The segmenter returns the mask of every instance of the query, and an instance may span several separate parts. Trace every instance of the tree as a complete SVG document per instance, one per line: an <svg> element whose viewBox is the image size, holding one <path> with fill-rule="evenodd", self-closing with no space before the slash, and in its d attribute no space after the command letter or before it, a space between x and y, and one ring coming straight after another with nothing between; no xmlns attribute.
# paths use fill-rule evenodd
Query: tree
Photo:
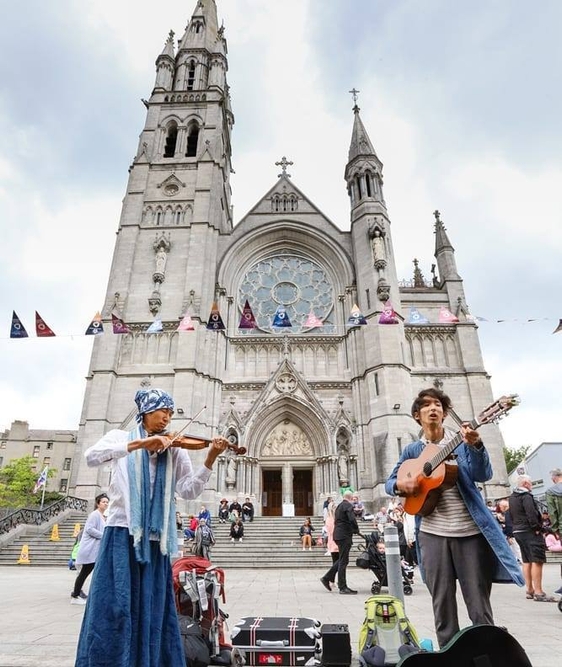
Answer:
<svg viewBox="0 0 562 667"><path fill-rule="evenodd" d="M41 497L42 493L32 494L39 474L35 469L38 460L30 456L26 456L19 459L12 460L5 466L0 469L0 507L8 507L13 508L25 506L31 506L40 504ZM48 469L48 477L53 476L57 471L53 469Z"/></svg>
<svg viewBox="0 0 562 667"><path fill-rule="evenodd" d="M531 446L522 446L518 448L510 448L504 445L503 450L504 457L508 474L510 474L517 467L520 462L524 460Z"/></svg>

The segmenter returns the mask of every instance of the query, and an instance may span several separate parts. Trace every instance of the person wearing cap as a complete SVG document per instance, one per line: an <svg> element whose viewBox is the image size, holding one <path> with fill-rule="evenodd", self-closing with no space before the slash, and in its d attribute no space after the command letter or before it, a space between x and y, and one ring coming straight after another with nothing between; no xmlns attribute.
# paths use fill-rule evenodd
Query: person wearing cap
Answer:
<svg viewBox="0 0 562 667"><path fill-rule="evenodd" d="M86 521L79 544L75 563L82 566L76 578L73 590L71 594L71 604L82 605L86 604L87 595L82 590L84 584L87 578L93 570L99 551L106 521L104 514L108 508L109 500L107 494L103 493L95 497L95 508Z"/></svg>
<svg viewBox="0 0 562 667"><path fill-rule="evenodd" d="M216 459L229 444L225 438L212 439L203 465L194 471L188 452L184 449L171 446L173 438L165 433L174 412L174 401L166 391L153 388L136 392L137 424L133 431L111 430L84 453L89 466L111 465L110 505L103 538L93 575L78 643L75 667L156 667L162 665L169 667L185 667L185 660L175 604L170 558L177 552L177 539L175 523L175 495L184 499L195 499L202 493Z"/></svg>

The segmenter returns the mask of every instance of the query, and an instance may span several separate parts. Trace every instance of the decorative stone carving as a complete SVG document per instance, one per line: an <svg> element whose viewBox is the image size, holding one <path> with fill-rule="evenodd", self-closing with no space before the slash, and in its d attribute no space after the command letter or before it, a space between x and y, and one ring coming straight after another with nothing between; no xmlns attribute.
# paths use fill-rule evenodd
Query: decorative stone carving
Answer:
<svg viewBox="0 0 562 667"><path fill-rule="evenodd" d="M377 289L377 296L380 301L384 303L389 300L390 296L390 285L384 278L380 278L378 282Z"/></svg>
<svg viewBox="0 0 562 667"><path fill-rule="evenodd" d="M348 467L349 447L349 434L343 429L338 432L336 440L338 453L337 464L338 478L340 486L347 486L349 483L349 471Z"/></svg>
<svg viewBox="0 0 562 667"><path fill-rule="evenodd" d="M155 270L153 274L153 279L154 283L160 284L164 282L168 254L171 248L171 240L163 232L160 237L157 236L153 244L153 246L155 253Z"/></svg>
<svg viewBox="0 0 562 667"><path fill-rule="evenodd" d="M305 435L300 428L293 424L287 425L283 423L277 426L268 436L262 449L262 456L308 456L313 454L312 447Z"/></svg>
<svg viewBox="0 0 562 667"><path fill-rule="evenodd" d="M375 219L375 222L370 226L368 234L370 239L375 269L381 274L387 266L387 256L385 238L386 234L382 223Z"/></svg>
<svg viewBox="0 0 562 667"><path fill-rule="evenodd" d="M282 393L293 393L297 386L297 380L292 374L288 373L283 373L276 379L276 386L278 390Z"/></svg>
<svg viewBox="0 0 562 667"><path fill-rule="evenodd" d="M237 458L233 451L228 449L225 454L226 458L226 464L225 483L227 488L231 489L235 488L236 484L236 479L237 467L238 463Z"/></svg>

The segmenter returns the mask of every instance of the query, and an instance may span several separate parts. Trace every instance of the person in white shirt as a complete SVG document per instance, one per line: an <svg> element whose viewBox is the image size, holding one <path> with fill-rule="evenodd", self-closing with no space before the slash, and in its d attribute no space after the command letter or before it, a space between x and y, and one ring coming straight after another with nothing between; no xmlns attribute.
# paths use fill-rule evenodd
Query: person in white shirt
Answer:
<svg viewBox="0 0 562 667"><path fill-rule="evenodd" d="M172 436L165 433L173 414L174 402L170 395L159 389L138 390L135 396L138 411L136 428L131 431L112 430L85 452L88 466L111 465L110 506L103 538L93 575L78 644L75 667L155 667L161 665L168 667L185 667L185 660L175 604L170 558L177 550L174 494L185 499L195 499L200 495L211 474L211 469L216 459L230 443L222 437L212 440L203 466L194 471L187 450L172 446Z"/></svg>

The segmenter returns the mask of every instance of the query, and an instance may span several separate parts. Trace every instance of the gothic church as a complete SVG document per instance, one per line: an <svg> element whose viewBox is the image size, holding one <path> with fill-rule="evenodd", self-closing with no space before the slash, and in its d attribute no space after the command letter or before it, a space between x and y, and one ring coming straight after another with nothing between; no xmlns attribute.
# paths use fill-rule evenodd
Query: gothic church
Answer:
<svg viewBox="0 0 562 667"><path fill-rule="evenodd" d="M382 165L356 107L350 117L351 138L347 164L342 166L350 203L350 231L339 230L290 178L288 160L281 159L279 179L235 225L231 213L231 135L234 123L227 81L227 47L223 28L218 26L216 0L200 0L177 46L172 32L156 62L156 77L136 155L130 168L103 312L105 334L95 338L78 436L71 494L90 499L109 484L107 468L87 468L82 453L108 430L132 424L133 395L140 386L162 387L176 400L175 428L195 417L186 432L210 438L220 432L247 449L245 455L221 457L201 501L214 510L220 498L252 497L259 515L311 515L320 513L324 499L350 484L371 510L385 503L383 485L403 446L417 438L418 426L408 413L414 396L422 387L441 386L452 398L458 416L470 420L492 400L490 381L483 364L476 324L467 317L462 279L457 272L454 250L437 211L434 228L436 270L429 284L417 270L411 284L398 283L390 218L383 195ZM506 478L500 430L492 424L482 429L497 476L483 491L490 497L504 495ZM246 300L254 313L256 329L238 327ZM390 301L398 319L395 325L378 323L385 303ZM292 327L273 327L273 318L279 306L284 308ZM112 313L126 322L129 333L111 334ZM215 302L225 329L207 328ZM356 303L367 325L350 326L348 320ZM408 322L411 306L431 322L423 325ZM442 306L459 318L457 322L437 323ZM187 313L194 330L178 332L178 325ZM155 318L163 323L160 333L146 333ZM196 465L204 453L190 452Z"/></svg>

